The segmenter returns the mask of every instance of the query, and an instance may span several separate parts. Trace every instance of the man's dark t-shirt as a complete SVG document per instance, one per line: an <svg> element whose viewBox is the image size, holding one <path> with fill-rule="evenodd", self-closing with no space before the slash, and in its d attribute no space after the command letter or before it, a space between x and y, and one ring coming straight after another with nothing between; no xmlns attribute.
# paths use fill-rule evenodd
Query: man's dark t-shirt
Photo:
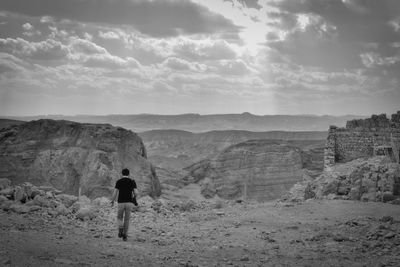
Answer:
<svg viewBox="0 0 400 267"><path fill-rule="evenodd" d="M118 197L118 203L124 203L131 202L133 201L132 192L133 190L137 188L137 186L134 180L126 177L123 177L116 182L115 188L119 190Z"/></svg>

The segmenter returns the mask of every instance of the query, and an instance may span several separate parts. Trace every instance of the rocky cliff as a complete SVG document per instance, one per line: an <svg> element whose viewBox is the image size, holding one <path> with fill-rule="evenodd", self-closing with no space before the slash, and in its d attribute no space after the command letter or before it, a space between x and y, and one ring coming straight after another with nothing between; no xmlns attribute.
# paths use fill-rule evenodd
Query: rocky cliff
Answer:
<svg viewBox="0 0 400 267"><path fill-rule="evenodd" d="M241 198L250 199L261 201L269 200L278 198L294 184L302 179L302 161L300 149L294 147L277 141L263 140L251 140L231 146L229 147L212 159L202 161L185 169L190 173L185 178L188 183L201 181L202 185L202 194L207 197L213 197L215 194L222 198L229 199Z"/></svg>
<svg viewBox="0 0 400 267"><path fill-rule="evenodd" d="M290 132L282 131L260 132L241 131L237 130L231 131L216 131L200 133L194 133L176 130L155 130L141 133L138 133L142 139L147 149L149 160L155 165L162 168L175 171L180 170L197 162L207 158L212 158L230 146L249 140L257 140L261 139L266 140L281 140L282 143L289 143L304 150L311 161L317 160L317 165L321 165L321 171L323 164L323 154L324 142L327 136L327 132Z"/></svg>
<svg viewBox="0 0 400 267"><path fill-rule="evenodd" d="M67 121L39 120L12 126L0 130L0 177L9 179L15 184L25 182L29 182L36 185L50 185L66 193L77 195L79 190L84 194L92 198L110 194L115 182L120 176L121 169L125 167L129 168L138 185L141 194L160 195L160 185L153 167L147 159L146 151L141 139L134 133L125 129L105 124L83 124Z"/></svg>

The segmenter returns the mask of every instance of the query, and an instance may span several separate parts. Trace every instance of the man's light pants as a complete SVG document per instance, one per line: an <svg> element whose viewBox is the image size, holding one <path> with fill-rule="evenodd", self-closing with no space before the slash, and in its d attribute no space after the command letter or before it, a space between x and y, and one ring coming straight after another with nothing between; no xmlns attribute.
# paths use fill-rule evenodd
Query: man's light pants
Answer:
<svg viewBox="0 0 400 267"><path fill-rule="evenodd" d="M133 203L128 202L126 203L118 203L118 208L117 217L118 225L119 229L123 228L124 229L123 231L124 235L128 236L129 223L131 212L133 205Z"/></svg>

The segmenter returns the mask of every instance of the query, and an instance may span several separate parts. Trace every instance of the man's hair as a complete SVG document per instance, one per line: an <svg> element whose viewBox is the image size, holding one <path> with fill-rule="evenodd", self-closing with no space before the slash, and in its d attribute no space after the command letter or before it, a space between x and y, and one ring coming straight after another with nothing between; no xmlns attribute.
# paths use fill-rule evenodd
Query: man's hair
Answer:
<svg viewBox="0 0 400 267"><path fill-rule="evenodd" d="M130 172L129 169L126 168L122 170L122 175L125 176L129 176Z"/></svg>

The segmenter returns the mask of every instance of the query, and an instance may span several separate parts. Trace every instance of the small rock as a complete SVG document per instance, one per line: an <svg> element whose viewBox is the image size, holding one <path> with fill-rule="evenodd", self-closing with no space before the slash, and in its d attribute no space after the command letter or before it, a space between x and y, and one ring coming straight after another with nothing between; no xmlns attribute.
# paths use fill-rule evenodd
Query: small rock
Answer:
<svg viewBox="0 0 400 267"><path fill-rule="evenodd" d="M8 208L12 211L20 214L27 213L30 211L30 207L24 206L26 205L19 204L15 203L17 204L13 204Z"/></svg>
<svg viewBox="0 0 400 267"><path fill-rule="evenodd" d="M239 260L242 261L249 261L249 256L246 255L244 256Z"/></svg>
<svg viewBox="0 0 400 267"><path fill-rule="evenodd" d="M72 195L64 194L60 194L59 196L58 194L56 198L64 204L67 208L71 207L74 203L78 201L78 197Z"/></svg>
<svg viewBox="0 0 400 267"><path fill-rule="evenodd" d="M75 262L68 259L64 259L58 258L54 260L55 262L61 264L65 264L70 265L75 264Z"/></svg>
<svg viewBox="0 0 400 267"><path fill-rule="evenodd" d="M384 237L387 239L390 239L396 236L397 235L393 232L391 232L387 233Z"/></svg>
<svg viewBox="0 0 400 267"><path fill-rule="evenodd" d="M0 178L0 190L1 190L11 187L11 181L9 179L5 178Z"/></svg>
<svg viewBox="0 0 400 267"><path fill-rule="evenodd" d="M386 222L393 223L394 219L392 216L384 216L381 218L380 219L381 222Z"/></svg>
<svg viewBox="0 0 400 267"><path fill-rule="evenodd" d="M11 259L7 259L3 261L2 264L5 265L11 265L12 261L11 263Z"/></svg>

